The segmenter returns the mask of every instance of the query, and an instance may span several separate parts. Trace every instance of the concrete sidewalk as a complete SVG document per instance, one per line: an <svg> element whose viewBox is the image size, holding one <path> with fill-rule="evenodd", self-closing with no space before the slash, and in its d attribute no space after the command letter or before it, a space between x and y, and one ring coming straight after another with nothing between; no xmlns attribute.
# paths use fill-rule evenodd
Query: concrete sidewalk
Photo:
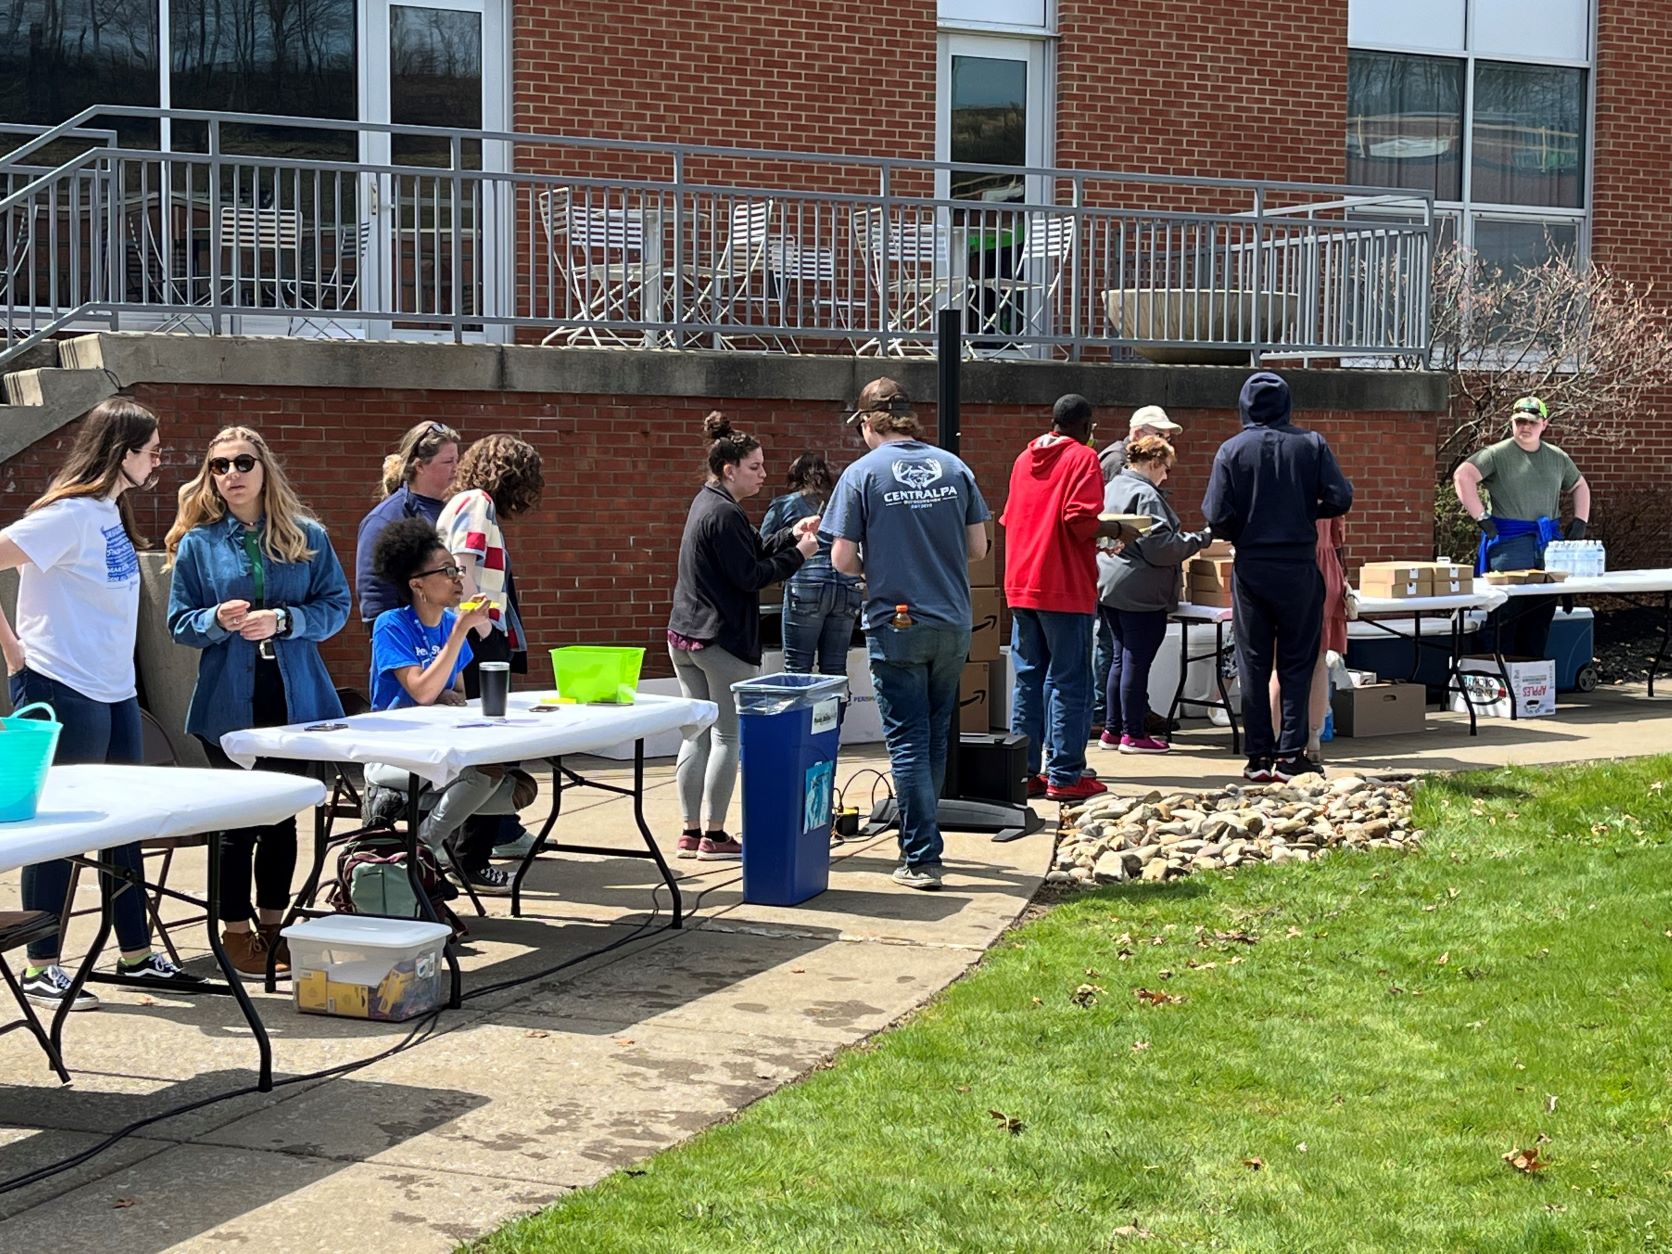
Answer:
<svg viewBox="0 0 1672 1254"><path fill-rule="evenodd" d="M1025 907L1049 865L1052 831L1006 845L969 835L949 835L947 889L935 896L892 886L892 837L838 847L830 891L798 908L742 905L736 863L675 862L692 916L684 931L666 930L668 901L646 860L553 856L531 873L526 918L513 921L499 899L465 946L467 1002L406 1050L329 1081L282 1080L372 1057L408 1037L408 1027L293 1014L287 995L257 997L275 1044L279 1089L215 1104L148 1126L55 1180L0 1196L0 1248L8 1251L212 1249L446 1249L690 1136L899 1018L964 972ZM131 1122L252 1083L254 1053L234 1007L224 998L149 998L98 988L105 1008L69 1021L65 1053L75 1084L60 1089L26 1034L0 1036L0 1180L90 1148ZM1564 701L1558 719L1484 723L1473 739L1460 716L1431 714L1425 735L1332 743L1330 770L1445 770L1512 763L1586 760L1672 750L1672 700L1647 700L1639 687ZM1217 786L1238 777L1227 730L1188 722L1173 754L1157 760L1092 751L1091 760L1120 791ZM567 797L559 837L631 847L634 840L627 801ZM670 762L652 766L648 815L669 850L676 826ZM848 753L837 778L884 763L881 753ZM630 770L621 763L585 762L586 774L621 783ZM177 883L201 884L202 855L177 860ZM0 879L0 908L16 904L16 874ZM501 982L539 975L529 983L492 991Z"/></svg>

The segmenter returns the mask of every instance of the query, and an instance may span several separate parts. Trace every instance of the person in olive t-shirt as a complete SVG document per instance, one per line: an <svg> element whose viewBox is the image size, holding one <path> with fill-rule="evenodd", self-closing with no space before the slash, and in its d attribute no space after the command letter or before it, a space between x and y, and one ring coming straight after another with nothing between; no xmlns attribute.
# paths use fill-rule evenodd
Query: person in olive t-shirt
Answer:
<svg viewBox="0 0 1672 1254"><path fill-rule="evenodd" d="M1460 503L1482 530L1476 572L1543 568L1543 550L1550 539L1584 539L1591 503L1589 487L1571 458L1562 449L1541 440L1548 421L1548 407L1536 396L1516 400L1511 415L1512 437L1481 450L1456 468L1454 484ZM1555 605L1553 596L1514 599L1491 617L1500 651L1511 656L1543 658ZM1560 524L1560 497L1571 491L1574 515L1564 530ZM1482 502L1483 487L1490 502L1490 510Z"/></svg>

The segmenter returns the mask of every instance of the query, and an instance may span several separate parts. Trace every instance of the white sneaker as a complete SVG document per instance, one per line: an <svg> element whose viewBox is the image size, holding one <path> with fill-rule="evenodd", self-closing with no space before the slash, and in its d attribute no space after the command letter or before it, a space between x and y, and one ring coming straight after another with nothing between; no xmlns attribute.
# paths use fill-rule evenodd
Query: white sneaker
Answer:
<svg viewBox="0 0 1672 1254"><path fill-rule="evenodd" d="M495 846L490 856L496 860L513 860L522 861L533 847L536 839L536 834L525 828L516 840Z"/></svg>
<svg viewBox="0 0 1672 1254"><path fill-rule="evenodd" d="M73 981L60 965L55 964L44 969L34 976L26 976L21 982L21 988L25 996L32 1002L56 1011ZM71 1005L71 1011L83 1011L97 1009L101 1003L97 997L84 988L78 993Z"/></svg>

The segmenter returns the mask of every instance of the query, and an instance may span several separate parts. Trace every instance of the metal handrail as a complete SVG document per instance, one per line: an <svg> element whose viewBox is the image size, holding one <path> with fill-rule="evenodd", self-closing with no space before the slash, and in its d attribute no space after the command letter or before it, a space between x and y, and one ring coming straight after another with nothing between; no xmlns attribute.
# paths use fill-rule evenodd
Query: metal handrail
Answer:
<svg viewBox="0 0 1672 1254"><path fill-rule="evenodd" d="M0 245L24 255L0 254L1 362L73 322L219 333L258 318L262 330L301 335L358 323L367 335L423 327L442 334L660 348L718 347L810 352L932 352L936 308L962 307L972 354L1090 358L1177 347L1260 356L1411 355L1426 347L1433 199L1408 190L840 155L128 106L95 106L32 138L0 161L30 180L0 198ZM235 124L444 141L443 165L226 153L222 128ZM989 204L924 193L923 174L974 170L1042 180L1049 197ZM180 152L120 144L114 131L83 126L91 118L140 117L204 123L207 151ZM19 163L55 140L79 135L98 141L75 158L45 172ZM269 211L298 227L280 235L221 231L233 208L257 221ZM635 253L611 247L609 231L572 234L577 213L599 224L635 222ZM655 157L628 177L587 157L602 151ZM493 144L508 145L510 168L466 168L467 149L489 155ZM730 231L765 217L768 241L734 249ZM931 253L895 255L897 240L935 241ZM1023 248L1033 230L1061 235L1053 248ZM344 253L349 239L373 239L372 247Z"/></svg>

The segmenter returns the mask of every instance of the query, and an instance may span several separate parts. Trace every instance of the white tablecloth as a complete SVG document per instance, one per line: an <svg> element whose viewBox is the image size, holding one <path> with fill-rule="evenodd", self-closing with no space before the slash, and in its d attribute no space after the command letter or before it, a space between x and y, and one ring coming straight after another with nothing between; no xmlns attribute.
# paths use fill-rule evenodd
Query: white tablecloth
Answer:
<svg viewBox="0 0 1672 1254"><path fill-rule="evenodd" d="M1672 568L1618 571L1599 576L1572 576L1558 583L1548 584L1494 586L1477 579L1476 589L1488 588L1511 597L1621 593L1639 594L1672 591Z"/></svg>
<svg viewBox="0 0 1672 1254"><path fill-rule="evenodd" d="M1181 602L1170 616L1176 620L1207 623L1230 622L1233 616L1233 609L1197 605L1189 602Z"/></svg>
<svg viewBox="0 0 1672 1254"><path fill-rule="evenodd" d="M465 768L591 752L673 729L699 729L716 721L718 708L711 702L642 693L631 706L566 705L535 713L532 708L554 692L513 693L505 720L484 720L477 701L463 707L419 706L352 716L340 731L310 731L302 724L230 732L221 738L222 748L232 760L247 767L260 757L327 762L383 763L412 773L437 787L447 784Z"/></svg>
<svg viewBox="0 0 1672 1254"><path fill-rule="evenodd" d="M1358 597L1359 614L1361 618L1387 615L1408 616L1419 612L1424 613L1447 612L1459 609L1494 609L1506 600L1505 590L1478 581L1473 592L1441 596L1408 598Z"/></svg>
<svg viewBox="0 0 1672 1254"><path fill-rule="evenodd" d="M150 838L185 836L227 828L272 824L324 801L325 789L319 781L270 771L236 773L222 770L114 765L68 765L51 767L34 820L0 824L0 872Z"/></svg>

